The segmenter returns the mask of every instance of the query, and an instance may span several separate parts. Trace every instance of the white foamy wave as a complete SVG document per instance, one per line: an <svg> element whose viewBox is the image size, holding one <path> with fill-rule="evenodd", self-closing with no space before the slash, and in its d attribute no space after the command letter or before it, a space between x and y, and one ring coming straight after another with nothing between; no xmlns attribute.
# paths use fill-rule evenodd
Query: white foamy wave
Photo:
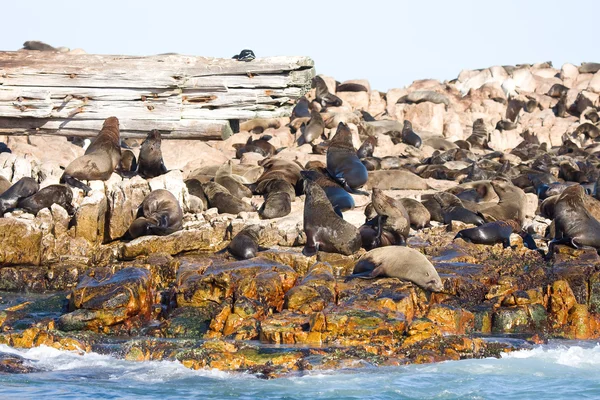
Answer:
<svg viewBox="0 0 600 400"><path fill-rule="evenodd" d="M600 365L600 344L597 344L593 347L571 346L540 346L530 350L522 350L504 354L502 356L503 359L534 359L550 363L577 368L583 368L594 367Z"/></svg>
<svg viewBox="0 0 600 400"><path fill-rule="evenodd" d="M71 351L60 350L43 345L29 349L17 349L4 345L0 345L0 352L14 354L24 357L35 367L51 371L87 370L99 374L106 375L107 379L116 380L131 380L157 383L197 376L202 376L217 379L230 379L234 377L244 378L252 375L240 374L233 374L213 369L190 370L177 361L154 361L138 362L125 360L92 352L82 353Z"/></svg>

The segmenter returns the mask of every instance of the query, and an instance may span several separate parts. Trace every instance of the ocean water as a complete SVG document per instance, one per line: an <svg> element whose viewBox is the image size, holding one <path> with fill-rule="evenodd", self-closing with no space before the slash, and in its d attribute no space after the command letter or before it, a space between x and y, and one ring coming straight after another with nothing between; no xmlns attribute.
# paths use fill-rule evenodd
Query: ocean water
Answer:
<svg viewBox="0 0 600 400"><path fill-rule="evenodd" d="M315 372L302 375L264 381L250 374L229 373L212 370L192 371L175 362L131 362L93 353L83 355L44 347L22 350L0 345L0 351L18 354L31 360L31 364L45 371L21 375L0 375L0 399L40 399L46 398L77 399L188 399L451 399L600 399L600 344L585 342L554 342L545 345L504 355L501 359L463 360L424 365Z"/></svg>

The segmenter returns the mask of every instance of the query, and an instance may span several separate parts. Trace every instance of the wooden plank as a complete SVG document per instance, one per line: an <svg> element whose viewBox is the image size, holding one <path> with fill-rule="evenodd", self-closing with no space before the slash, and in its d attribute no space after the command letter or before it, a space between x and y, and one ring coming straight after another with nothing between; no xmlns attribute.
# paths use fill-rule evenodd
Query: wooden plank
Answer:
<svg viewBox="0 0 600 400"><path fill-rule="evenodd" d="M232 132L228 121L224 120L159 120L155 121L147 120L120 120L120 131L123 138L133 137L138 138L146 137L148 132L153 129L158 129L166 138L177 139L198 139L207 140L220 139L224 136L228 137ZM0 118L0 134L7 135L23 135L42 134L66 136L95 137L103 125L104 120L69 120L30 118L17 119L7 118Z"/></svg>
<svg viewBox="0 0 600 400"><path fill-rule="evenodd" d="M0 71L12 71L19 73L30 71L50 74L57 73L77 74L82 73L94 74L103 73L115 74L138 71L146 72L151 71L158 73L164 71L171 73L192 76L211 76L245 74L249 72L257 74L277 74L288 71L314 68L314 61L308 57L300 56L282 56L257 58L249 63L228 59L181 55L128 56L118 55L77 54L29 51L17 51L15 52L0 52Z"/></svg>

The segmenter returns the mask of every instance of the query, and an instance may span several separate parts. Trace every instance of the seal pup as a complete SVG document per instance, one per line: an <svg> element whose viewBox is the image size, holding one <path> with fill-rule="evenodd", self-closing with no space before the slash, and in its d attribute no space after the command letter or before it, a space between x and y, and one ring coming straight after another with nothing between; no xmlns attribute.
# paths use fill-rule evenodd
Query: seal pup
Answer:
<svg viewBox="0 0 600 400"><path fill-rule="evenodd" d="M440 277L433 265L423 254L416 250L402 246L389 246L371 250L360 258L355 266L352 274L346 279L358 278L367 279L371 279L379 277L389 277L411 282L423 289L435 292L441 292L444 288Z"/></svg>
<svg viewBox="0 0 600 400"><path fill-rule="evenodd" d="M44 188L43 188L31 196L20 200L17 205L17 207L35 215L42 209L49 208L54 204L58 204L66 210L69 215L74 215L75 209L72 204L73 198L72 190L68 186L62 185L50 185Z"/></svg>
<svg viewBox="0 0 600 400"><path fill-rule="evenodd" d="M368 157L372 157L373 155L374 150L377 144L377 138L373 136L368 136L357 151L357 155L359 159L363 159Z"/></svg>
<svg viewBox="0 0 600 400"><path fill-rule="evenodd" d="M317 168L313 170L303 171L301 173L303 178L311 180L317 183L324 191L327 197L331 203L335 212L342 218L342 212L355 208L355 203L351 195L342 187L336 182L330 179L323 170Z"/></svg>
<svg viewBox="0 0 600 400"><path fill-rule="evenodd" d="M486 223L474 228L464 229L458 232L454 239L461 238L466 241L476 244L492 245L498 243L502 243L504 248L510 247L510 237L513 231L513 226L504 221L494 221Z"/></svg>
<svg viewBox="0 0 600 400"><path fill-rule="evenodd" d="M409 120L404 120L404 124L401 135L401 139L403 143L411 145L417 148L421 148L422 142L421 138L413 129L412 124Z"/></svg>
<svg viewBox="0 0 600 400"><path fill-rule="evenodd" d="M130 150L126 149L121 149L121 159L117 168L122 175L129 176L137 171L138 166L137 163L137 159L134 153Z"/></svg>
<svg viewBox="0 0 600 400"><path fill-rule="evenodd" d="M219 184L226 188L232 195L240 199L245 197L252 198L252 191L233 176L232 171L232 161L228 159L228 162L221 166L216 172L215 176L214 181Z"/></svg>
<svg viewBox="0 0 600 400"><path fill-rule="evenodd" d="M20 200L34 195L39 189L39 184L35 179L28 177L24 177L11 186L0 195L0 216L2 216L7 210L15 208Z"/></svg>
<svg viewBox="0 0 600 400"><path fill-rule="evenodd" d="M207 182L202 184L202 188L208 200L209 208L216 207L219 213L239 214L241 212L251 212L256 211L253 206L232 195L225 187L215 182Z"/></svg>
<svg viewBox="0 0 600 400"><path fill-rule="evenodd" d="M600 222L592 216L585 206L584 200L585 192L583 187L579 185L574 185L566 188L559 197L554 206L554 226L555 230L554 239L549 243L548 248L547 259L551 258L554 252L554 247L559 244L569 244L575 248L588 247L592 247L597 250L600 249Z"/></svg>
<svg viewBox="0 0 600 400"><path fill-rule="evenodd" d="M315 100L324 108L328 106L341 106L343 102L340 98L335 95L330 93L325 82L321 76L315 76L312 81L312 87L316 89L315 94Z"/></svg>
<svg viewBox="0 0 600 400"><path fill-rule="evenodd" d="M70 185L82 189L87 194L91 191L90 187L82 183L81 180L108 180L115 169L119 164L121 157L119 122L116 117L110 117L105 120L101 130L86 150L83 156L77 158L68 165L60 179L60 183L66 183Z"/></svg>
<svg viewBox="0 0 600 400"><path fill-rule="evenodd" d="M566 95L569 89L569 88L561 84L556 83L552 85L552 86L547 93L548 96L555 98L560 98Z"/></svg>
<svg viewBox="0 0 600 400"><path fill-rule="evenodd" d="M161 145L161 135L159 131L155 129L148 133L147 137L142 144L140 149L137 172L145 179L153 178L167 173L167 169L164 164L162 156Z"/></svg>
<svg viewBox="0 0 600 400"><path fill-rule="evenodd" d="M353 225L344 220L336 214L330 202L322 188L315 182L308 179L304 181L304 188L306 196L304 207L304 212L303 225L306 236L306 243L302 253L306 256L310 256L315 255L319 251L338 253L345 255L350 255L359 250L361 246L361 236L359 230Z"/></svg>
<svg viewBox="0 0 600 400"><path fill-rule="evenodd" d="M260 233L263 228L259 225L254 224L245 227L233 238L227 247L228 252L238 259L244 260L256 257L256 255L259 250L258 242Z"/></svg>
<svg viewBox="0 0 600 400"><path fill-rule="evenodd" d="M316 139L320 138L323 134L325 125L324 121L320 113L316 110L312 110L310 114L310 119L308 123L305 127L302 133L302 138L305 143L312 143Z"/></svg>
<svg viewBox="0 0 600 400"><path fill-rule="evenodd" d="M249 62L255 59L256 57L253 51L249 49L243 49L240 53L233 56L232 59L239 61Z"/></svg>
<svg viewBox="0 0 600 400"><path fill-rule="evenodd" d="M356 190L364 185L368 179L368 173L366 168L362 163L357 155L352 143L352 134L348 126L344 123L340 121L335 135L331 140L327 150L326 161L327 169L328 173L350 193L365 194L367 193Z"/></svg>
<svg viewBox="0 0 600 400"><path fill-rule="evenodd" d="M157 189L148 194L141 204L138 209L137 218L133 221L128 230L129 236L133 239L141 236L150 235L154 235L165 236L182 229L183 212L178 201L170 191L163 189Z"/></svg>

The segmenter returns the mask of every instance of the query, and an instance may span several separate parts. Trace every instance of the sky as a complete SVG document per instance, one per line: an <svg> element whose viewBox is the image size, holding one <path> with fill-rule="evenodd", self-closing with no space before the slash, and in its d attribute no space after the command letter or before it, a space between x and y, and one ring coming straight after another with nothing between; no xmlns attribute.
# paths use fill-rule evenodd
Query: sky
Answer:
<svg viewBox="0 0 600 400"><path fill-rule="evenodd" d="M489 66L550 61L558 68L565 62L600 61L596 38L600 2L595 0L571 1L558 0L440 1L413 0L409 1L353 0L342 1L310 0L250 1L110 0L94 1L29 0L3 2L0 29L0 50L18 50L26 40L42 40L52 45L84 49L89 53L139 55L148 55L169 52L201 56L230 57L246 48L252 49L258 57L281 55L308 55L314 60L317 73L332 76L339 81L351 79L368 79L372 88L382 91L409 85L413 80L430 78L448 80L456 78L461 70L484 68Z"/></svg>

